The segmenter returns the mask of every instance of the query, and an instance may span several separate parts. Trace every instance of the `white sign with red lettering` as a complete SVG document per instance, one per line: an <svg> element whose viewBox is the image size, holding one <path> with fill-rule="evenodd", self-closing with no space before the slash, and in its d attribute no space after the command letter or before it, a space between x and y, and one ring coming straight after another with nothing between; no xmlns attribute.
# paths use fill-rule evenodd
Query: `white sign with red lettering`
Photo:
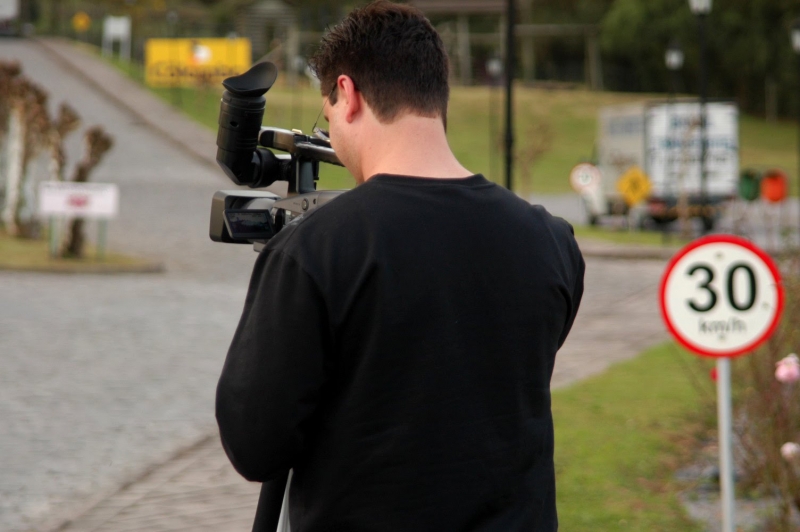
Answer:
<svg viewBox="0 0 800 532"><path fill-rule="evenodd" d="M119 190L116 184L84 183L50 181L39 183L39 214L45 216L66 216L70 217L106 219L115 217L118 213L119 205Z"/></svg>

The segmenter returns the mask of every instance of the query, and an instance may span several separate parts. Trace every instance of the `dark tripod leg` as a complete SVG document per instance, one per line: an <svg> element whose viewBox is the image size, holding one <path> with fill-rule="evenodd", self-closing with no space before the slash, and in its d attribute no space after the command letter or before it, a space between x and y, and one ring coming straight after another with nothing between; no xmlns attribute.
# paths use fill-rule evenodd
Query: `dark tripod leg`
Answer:
<svg viewBox="0 0 800 532"><path fill-rule="evenodd" d="M277 529L289 471L287 470L268 482L263 483L260 494L254 522L252 532L275 532Z"/></svg>

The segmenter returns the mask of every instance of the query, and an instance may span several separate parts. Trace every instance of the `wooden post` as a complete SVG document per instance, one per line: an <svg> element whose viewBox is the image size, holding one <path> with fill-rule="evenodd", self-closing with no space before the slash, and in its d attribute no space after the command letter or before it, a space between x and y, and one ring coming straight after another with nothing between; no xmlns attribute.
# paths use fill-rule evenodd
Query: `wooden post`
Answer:
<svg viewBox="0 0 800 532"><path fill-rule="evenodd" d="M462 85L467 86L471 85L472 81L472 73L469 20L467 14L459 13L457 20L457 33L458 53L460 81Z"/></svg>
<svg viewBox="0 0 800 532"><path fill-rule="evenodd" d="M293 22L287 26L285 67L287 76L288 85L293 88L297 87L298 79L296 64L296 59L299 55L300 46L299 37L299 31L296 23Z"/></svg>
<svg viewBox="0 0 800 532"><path fill-rule="evenodd" d="M534 38L533 34L523 34L521 37L521 59L523 81L533 81L535 78L535 61ZM531 0L521 0L519 3L520 18L522 24L531 24Z"/></svg>
<svg viewBox="0 0 800 532"><path fill-rule="evenodd" d="M593 29L587 29L585 34L586 46L586 60L585 58L587 84L591 90L603 90L600 54L599 55L598 35Z"/></svg>

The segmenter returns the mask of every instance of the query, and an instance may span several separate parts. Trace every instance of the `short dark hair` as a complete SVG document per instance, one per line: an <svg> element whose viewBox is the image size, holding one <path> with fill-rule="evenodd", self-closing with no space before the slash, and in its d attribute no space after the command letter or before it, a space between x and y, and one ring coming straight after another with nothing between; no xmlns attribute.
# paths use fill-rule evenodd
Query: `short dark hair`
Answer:
<svg viewBox="0 0 800 532"><path fill-rule="evenodd" d="M320 80L322 95L329 95L333 104L337 97L333 92L338 76L344 74L350 76L368 104L381 122L392 122L402 110L428 117L441 117L445 124L449 94L449 61L442 40L427 18L415 7L378 0L352 12L324 36L320 47L310 60L310 65Z"/></svg>

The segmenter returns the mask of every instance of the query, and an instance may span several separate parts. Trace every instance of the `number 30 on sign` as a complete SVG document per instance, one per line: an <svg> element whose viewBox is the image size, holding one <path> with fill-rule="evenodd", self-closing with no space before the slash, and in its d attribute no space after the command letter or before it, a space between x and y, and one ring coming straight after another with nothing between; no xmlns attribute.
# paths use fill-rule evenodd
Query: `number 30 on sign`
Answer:
<svg viewBox="0 0 800 532"><path fill-rule="evenodd" d="M669 332L686 348L698 354L713 357L734 357L755 349L773 333L778 324L783 307L784 296L779 271L770 257L760 249L745 239L729 235L715 235L699 239L686 246L673 257L662 278L660 294L661 311Z"/></svg>

